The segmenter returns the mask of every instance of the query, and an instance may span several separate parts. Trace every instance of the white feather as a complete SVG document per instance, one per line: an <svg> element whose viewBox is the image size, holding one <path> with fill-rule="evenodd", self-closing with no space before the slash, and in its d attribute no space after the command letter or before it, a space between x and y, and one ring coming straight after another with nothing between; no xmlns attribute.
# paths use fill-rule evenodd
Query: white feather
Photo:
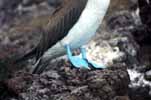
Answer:
<svg viewBox="0 0 151 100"><path fill-rule="evenodd" d="M93 36L95 35L96 31L100 25L107 10L109 3L110 0L88 0L88 2L85 9L84 10L81 15L79 19L75 25L71 29L66 37L61 41L63 45L67 45L66 44L70 45L72 49L76 48L80 48L79 47L86 44L92 37Z"/></svg>
<svg viewBox="0 0 151 100"><path fill-rule="evenodd" d="M89 41L95 34L103 19L106 13L109 6L110 0L88 0L87 4L79 19L76 23L70 30L67 36L60 41L46 52L45 53L43 57L57 57L57 56L65 53L66 51L64 47L66 45L70 45L72 49L75 49L80 47L84 45L89 42Z"/></svg>

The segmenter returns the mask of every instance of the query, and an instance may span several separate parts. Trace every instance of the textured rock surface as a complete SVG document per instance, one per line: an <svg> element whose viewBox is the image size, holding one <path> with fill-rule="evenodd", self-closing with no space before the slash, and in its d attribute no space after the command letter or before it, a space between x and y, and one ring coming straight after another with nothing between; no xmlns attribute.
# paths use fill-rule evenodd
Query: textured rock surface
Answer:
<svg viewBox="0 0 151 100"><path fill-rule="evenodd" d="M148 46L140 45L144 41L146 36L139 35L142 33L146 33L145 29L141 23L138 15L134 12L128 10L130 6L126 5L132 2L125 0L117 0L111 5L119 7L115 3L122 4L124 8L116 8L111 10L112 14L106 18L106 22L98 32L96 36L90 43L87 47L88 54L90 58L104 65L108 66L108 68L104 70L94 70L74 69L68 61L58 59L57 61L51 62L45 71L40 75L32 75L27 72L31 67L31 65L22 64L17 66L10 63L13 58L23 55L36 45L40 37L40 32L39 34L38 28L44 26L47 22L49 17L53 11L53 8L49 6L45 1L37 0L31 3L31 0L21 0L14 3L4 3L8 6L6 10L2 10L0 13L0 26L2 26L0 29L0 60L0 73L1 78L0 87L0 100L87 100L130 100L150 100L151 87L150 82L145 80L146 77L148 79L150 67L149 62L149 54ZM1 1L9 1L7 0L0 0L0 7L4 6ZM129 70L129 76L127 72L127 67ZM10 79L4 80L1 79L6 79L6 77ZM16 70L23 69L20 71ZM107 24L107 28L105 27Z"/></svg>
<svg viewBox="0 0 151 100"><path fill-rule="evenodd" d="M6 81L8 87L15 92L18 96L19 97L13 100L15 100L19 98L25 100L50 100L48 99L55 100L86 100L84 99L91 100L113 100L119 96L127 96L128 91L128 87L129 81L128 74L126 71L126 66L118 64L115 65L107 69L103 70L95 70L89 71L91 70L77 69L72 69L70 64L61 60L63 61L60 61L56 64L52 66L51 64L50 69L39 76L37 75L24 74L20 72L20 73L16 74L16 77ZM123 99L119 99L117 100L121 100ZM63 64L66 63L65 65Z"/></svg>

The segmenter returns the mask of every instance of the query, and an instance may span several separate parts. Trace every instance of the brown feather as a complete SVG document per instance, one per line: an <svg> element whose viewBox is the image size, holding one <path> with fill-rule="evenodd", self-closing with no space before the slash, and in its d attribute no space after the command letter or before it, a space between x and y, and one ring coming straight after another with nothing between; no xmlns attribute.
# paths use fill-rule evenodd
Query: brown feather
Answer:
<svg viewBox="0 0 151 100"><path fill-rule="evenodd" d="M45 27L44 25L41 34L42 32L42 37L38 45L30 52L23 56L24 57L28 58L29 55L31 58L31 55L35 56L37 61L44 53L44 52L50 48L56 43L67 35L68 31L72 28L79 18L82 12L85 7L88 0L64 0L62 3L56 10L53 14L54 15L50 16L50 20L49 20L47 25Z"/></svg>

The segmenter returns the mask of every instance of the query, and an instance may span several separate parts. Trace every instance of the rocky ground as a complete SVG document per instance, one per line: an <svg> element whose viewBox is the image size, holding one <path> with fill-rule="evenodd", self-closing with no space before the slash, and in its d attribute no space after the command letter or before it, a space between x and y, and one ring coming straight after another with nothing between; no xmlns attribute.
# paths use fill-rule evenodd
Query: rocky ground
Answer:
<svg viewBox="0 0 151 100"><path fill-rule="evenodd" d="M147 36L141 34L146 32L144 27L141 23L140 19L137 13L134 8L137 7L131 7L131 10L123 9L119 11L116 11L105 19L105 22L103 23L96 36L87 46L87 48L89 59L93 60L98 63L102 64L108 67L108 68L101 70L94 70L76 69L72 67L72 66L65 57L57 59L50 63L46 70L40 75L34 75L29 73L29 70L32 66L26 62L17 65L12 63L13 60L29 51L36 45L40 38L40 33L38 32L38 28L45 25L53 11L53 8L48 5L46 1L38 0L15 0L11 2L11 4L9 0L0 0L0 65L0 100L67 100L151 100L151 82L150 63L151 59L150 52L151 44L146 44Z"/></svg>

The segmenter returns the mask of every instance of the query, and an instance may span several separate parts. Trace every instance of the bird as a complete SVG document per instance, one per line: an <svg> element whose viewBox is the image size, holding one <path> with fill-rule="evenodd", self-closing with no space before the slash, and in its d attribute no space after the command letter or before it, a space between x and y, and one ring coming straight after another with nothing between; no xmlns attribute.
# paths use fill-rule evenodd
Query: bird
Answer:
<svg viewBox="0 0 151 100"><path fill-rule="evenodd" d="M88 66L90 65L94 68L105 68L105 66L100 66L87 59L86 55L86 51L84 45L88 43L95 34L101 23L106 13L110 3L110 0L62 0L57 6L55 5L56 9L50 18L47 25L42 28L41 31L42 37L37 46L26 54L21 57L16 61L20 61L35 57L36 58L36 62L32 71L30 71L34 74L41 74L48 64L49 61L60 56L67 54L67 56L72 65L77 68L83 68L90 69L92 68ZM81 57L72 55L72 51L79 48L82 54L82 56Z"/></svg>

